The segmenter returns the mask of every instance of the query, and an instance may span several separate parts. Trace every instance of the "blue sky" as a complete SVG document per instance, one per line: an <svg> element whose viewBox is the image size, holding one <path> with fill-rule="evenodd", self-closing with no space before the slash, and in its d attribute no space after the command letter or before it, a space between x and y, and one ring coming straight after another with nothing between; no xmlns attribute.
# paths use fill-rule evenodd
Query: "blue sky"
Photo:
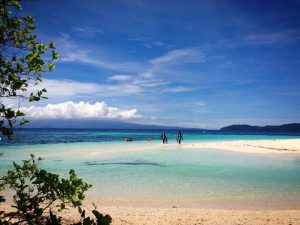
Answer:
<svg viewBox="0 0 300 225"><path fill-rule="evenodd" d="M30 12L36 19L37 33L41 40L47 41L55 40L61 59L56 65L56 70L45 76L43 85L47 87L49 99L41 102L27 110L30 117L37 118L56 117L85 119L89 118L118 119L130 122L192 127L217 128L227 125L245 123L254 125L279 124L300 121L300 1L213 1L181 1L125 0L102 1L91 0L87 1L71 0L36 1L24 4L24 12Z"/></svg>

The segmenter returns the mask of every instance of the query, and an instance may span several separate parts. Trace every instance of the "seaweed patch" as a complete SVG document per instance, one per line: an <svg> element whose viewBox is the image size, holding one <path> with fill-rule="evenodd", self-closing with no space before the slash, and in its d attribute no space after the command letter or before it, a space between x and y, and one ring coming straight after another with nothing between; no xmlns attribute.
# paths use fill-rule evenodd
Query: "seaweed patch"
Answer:
<svg viewBox="0 0 300 225"><path fill-rule="evenodd" d="M161 167L164 166L158 163L146 162L101 162L91 161L87 161L89 162L85 162L85 165L89 166L102 165L100 166L113 165L117 165L134 166L142 166L144 165L149 166L157 166Z"/></svg>

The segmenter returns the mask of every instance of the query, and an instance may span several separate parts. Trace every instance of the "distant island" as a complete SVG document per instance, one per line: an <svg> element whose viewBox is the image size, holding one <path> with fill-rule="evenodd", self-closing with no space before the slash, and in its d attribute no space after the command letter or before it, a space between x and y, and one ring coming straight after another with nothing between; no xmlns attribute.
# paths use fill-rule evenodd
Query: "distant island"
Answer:
<svg viewBox="0 0 300 225"><path fill-rule="evenodd" d="M74 129L138 129L143 129L164 130L173 130L186 129L181 127L173 126L175 127L169 126L163 126L147 124L128 123L128 122L109 120L86 120L66 119L52 119L47 120L30 120L30 123L29 123L21 127L24 128L31 128L54 129L63 129L67 128Z"/></svg>
<svg viewBox="0 0 300 225"><path fill-rule="evenodd" d="M141 130L145 129L154 130L183 130L214 131L211 129L191 128L176 126L167 126L146 124L130 123L121 121L109 120L87 120L65 119L51 119L47 120L32 120L21 128L31 128L54 129L63 129L67 128L74 129L134 129ZM289 124L285 124L277 126L253 126L244 124L240 125L232 125L221 128L220 131L295 131L300 132L300 123L293 123Z"/></svg>
<svg viewBox="0 0 300 225"><path fill-rule="evenodd" d="M292 123L290 124L286 124L275 126L258 126L244 125L246 124L240 125L232 125L221 128L220 131L299 131L300 133L300 123Z"/></svg>

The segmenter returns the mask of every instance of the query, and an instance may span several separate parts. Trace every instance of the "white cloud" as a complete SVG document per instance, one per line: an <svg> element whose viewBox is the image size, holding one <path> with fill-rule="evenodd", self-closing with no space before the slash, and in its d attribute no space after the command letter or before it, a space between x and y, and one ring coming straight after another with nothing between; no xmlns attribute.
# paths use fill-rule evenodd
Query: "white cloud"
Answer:
<svg viewBox="0 0 300 225"><path fill-rule="evenodd" d="M181 86L176 86L174 87L169 87L162 90L162 92L167 93L165 92L170 93L176 93L187 92L195 90L189 87Z"/></svg>
<svg viewBox="0 0 300 225"><path fill-rule="evenodd" d="M150 79L135 79L133 83L135 85L137 85L144 88L147 87L152 87L150 88L161 86L166 86L170 84L170 82L162 81L164 80Z"/></svg>
<svg viewBox="0 0 300 225"><path fill-rule="evenodd" d="M83 27L75 26L77 27L73 27L74 32L75 31L82 36L87 37L94 37L98 35L103 33L103 30L99 28L93 27L86 27L88 26Z"/></svg>
<svg viewBox="0 0 300 225"><path fill-rule="evenodd" d="M87 48L84 49L74 42L68 34L64 34L59 38L57 44L61 57L61 62L75 62L89 65L101 68L113 70L118 71L135 72L141 69L141 64L134 62L130 62L114 58L110 58L108 52L104 55L96 54L94 53L97 52L105 53L104 50L99 49L98 51L95 51L95 49Z"/></svg>
<svg viewBox="0 0 300 225"><path fill-rule="evenodd" d="M186 48L188 49L184 49L174 50L169 52L164 55L157 58L151 60L150 63L154 65L163 65L168 64L166 65L174 64L178 64L197 63L204 62L205 60L205 55L201 52L199 48Z"/></svg>
<svg viewBox="0 0 300 225"><path fill-rule="evenodd" d="M152 45L160 47L165 46L165 45L166 44L161 41L156 41L152 42Z"/></svg>
<svg viewBox="0 0 300 225"><path fill-rule="evenodd" d="M61 60L64 62L76 62L90 65L101 68L113 70L118 71L134 71L141 66L137 63L131 62L112 62L108 60L101 57L95 57L91 56L89 51L84 51L77 49L78 50L73 50L69 52L67 51L62 51L61 56L62 54Z"/></svg>
<svg viewBox="0 0 300 225"><path fill-rule="evenodd" d="M69 62L86 64L91 66L118 71L116 75L111 76L106 79L105 83L100 84L62 80L54 80L49 84L54 91L48 88L50 96L59 94L64 96L77 95L81 95L85 94L89 95L94 94L100 96L126 96L132 94L136 94L159 91L168 92L180 92L191 91L192 89L188 87L182 87L172 88L169 78L166 82L165 75L177 73L169 65L180 64L200 63L206 61L206 56L202 53L198 47L173 50L159 57L142 62L132 62L116 59L100 49L92 49L92 46L87 47L81 46L74 42L68 34L62 34L62 35L58 42L60 50L62 62ZM157 42L156 45L162 45L162 42ZM132 39L135 41L141 41L138 39ZM162 86L162 89L158 90L156 89Z"/></svg>
<svg viewBox="0 0 300 225"><path fill-rule="evenodd" d="M98 102L91 104L87 102L83 102L75 103L71 101L61 103L57 104L49 104L43 107L37 107L33 106L29 107L21 107L20 110L25 113L28 118L39 119L119 119L124 120L136 118L142 117L137 114L137 109L126 110L122 110L116 107L112 107L108 106L105 102Z"/></svg>
<svg viewBox="0 0 300 225"><path fill-rule="evenodd" d="M250 44L260 45L279 44L291 44L296 43L300 40L299 35L299 31L293 30L288 30L286 31L278 32L260 33L256 33L248 35L245 37L244 38L245 41Z"/></svg>
<svg viewBox="0 0 300 225"><path fill-rule="evenodd" d="M203 107L207 105L203 102L196 102L195 105L201 107Z"/></svg>
<svg viewBox="0 0 300 225"><path fill-rule="evenodd" d="M127 39L128 41L135 42L149 49L151 49L157 47L170 47L170 45L168 45L161 41L157 40L156 41L154 40L150 37L140 37L136 38L131 38Z"/></svg>
<svg viewBox="0 0 300 225"><path fill-rule="evenodd" d="M98 47L92 46L84 46L80 45L73 40L68 34L63 33L59 39L57 44L59 51L61 55L61 62L68 62L85 64L96 67L106 69L117 71L124 73L129 73L136 77L149 78L149 79L156 76L162 72L162 69L167 70L172 70L169 65L179 64L183 64L200 63L206 61L206 56L201 52L200 48L196 47L181 49L170 51L163 55L156 58L150 59L143 62L132 61L128 61L114 57L113 55L105 50ZM164 43L160 41L156 41L154 45L164 45ZM148 39L130 39L128 40L135 41L143 41ZM110 77L111 80L115 79L123 78L119 77Z"/></svg>
<svg viewBox="0 0 300 225"><path fill-rule="evenodd" d="M147 71L141 73L140 76L143 78L151 78L154 74L154 73L153 69L150 69L146 70Z"/></svg>
<svg viewBox="0 0 300 225"><path fill-rule="evenodd" d="M47 90L46 96L50 98L57 97L66 97L79 96L88 95L97 97L106 96L123 96L141 93L143 90L138 86L133 84L127 83L120 83L111 85L109 84L99 84L91 82L83 82L71 80L67 80L43 79L43 82L38 85L33 87L29 89L29 92L34 92L41 89L45 87Z"/></svg>
<svg viewBox="0 0 300 225"><path fill-rule="evenodd" d="M94 98L101 97L108 97L129 96L152 92L175 93L191 91L195 90L189 87L182 86L178 86L172 87L170 82L165 81L156 79L141 79L128 77L117 77L121 75L116 75L116 77L112 76L112 80L120 81L120 82L101 84L90 82L83 82L71 80L63 79L65 80L47 79L43 79L43 82L36 86L29 88L28 93L35 92L44 88L46 88L47 92L44 96L48 97L50 100L54 98L58 99L61 98L81 97L85 96L85 98L89 96ZM124 79L128 78L128 80Z"/></svg>
<svg viewBox="0 0 300 225"><path fill-rule="evenodd" d="M119 74L121 75L114 75L109 77L108 80L121 82L125 81L129 81L133 79L133 76L129 75L125 75Z"/></svg>

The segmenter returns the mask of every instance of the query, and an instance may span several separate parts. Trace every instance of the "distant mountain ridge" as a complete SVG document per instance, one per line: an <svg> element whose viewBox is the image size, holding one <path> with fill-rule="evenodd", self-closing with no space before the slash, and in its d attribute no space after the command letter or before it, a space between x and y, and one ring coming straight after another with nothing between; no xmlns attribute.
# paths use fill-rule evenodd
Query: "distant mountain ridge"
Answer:
<svg viewBox="0 0 300 225"><path fill-rule="evenodd" d="M174 126L176 127L174 127L144 124L140 124L130 123L120 121L108 120L86 120L64 119L54 119L52 120L30 120L30 123L29 123L21 127L24 128L50 128L48 129L56 128L60 128L83 129L162 129L160 130L167 129L187 129L185 128Z"/></svg>
<svg viewBox="0 0 300 225"><path fill-rule="evenodd" d="M244 124L242 125L232 125L224 127L219 130L224 131L300 131L300 123L293 123L289 124L285 124L276 126L253 126Z"/></svg>

